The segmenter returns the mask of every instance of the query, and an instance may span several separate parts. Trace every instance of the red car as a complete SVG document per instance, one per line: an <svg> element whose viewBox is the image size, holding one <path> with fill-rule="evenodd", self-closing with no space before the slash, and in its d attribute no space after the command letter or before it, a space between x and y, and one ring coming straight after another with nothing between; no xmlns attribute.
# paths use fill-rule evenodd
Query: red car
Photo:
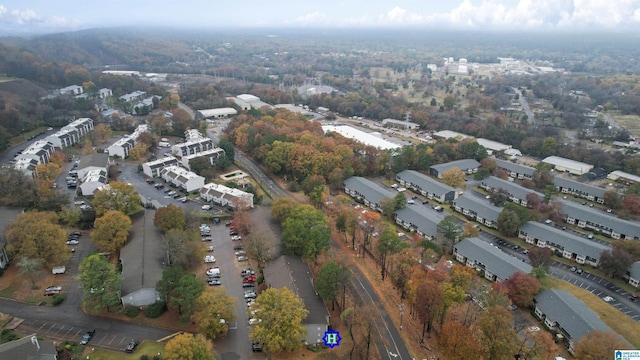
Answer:
<svg viewBox="0 0 640 360"><path fill-rule="evenodd" d="M252 276L249 276L243 279L243 283L251 283L256 281L256 277L254 275L250 275Z"/></svg>

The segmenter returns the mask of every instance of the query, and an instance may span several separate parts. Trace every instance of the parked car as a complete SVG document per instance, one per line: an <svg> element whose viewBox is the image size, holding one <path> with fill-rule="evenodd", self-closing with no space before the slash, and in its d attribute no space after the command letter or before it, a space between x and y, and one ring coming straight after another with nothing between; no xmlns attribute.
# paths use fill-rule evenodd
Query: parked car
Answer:
<svg viewBox="0 0 640 360"><path fill-rule="evenodd" d="M212 255L208 255L204 256L204 262L207 263L215 263L216 261L215 257Z"/></svg>
<svg viewBox="0 0 640 360"><path fill-rule="evenodd" d="M45 290L44 292L44 296L51 296L55 295L60 294L61 291L59 290Z"/></svg>
<svg viewBox="0 0 640 360"><path fill-rule="evenodd" d="M211 276L216 274L220 274L220 271L219 267L211 267L213 268L209 268L206 273L209 276Z"/></svg>
<svg viewBox="0 0 640 360"><path fill-rule="evenodd" d="M242 255L246 255L246 252L243 250L239 250L235 252L235 255L238 256Z"/></svg>
<svg viewBox="0 0 640 360"><path fill-rule="evenodd" d="M225 224L226 227L231 226L232 222L230 221L226 221Z"/></svg>
<svg viewBox="0 0 640 360"><path fill-rule="evenodd" d="M640 300L640 296L638 295L632 295L629 297L629 301L630 300L633 302Z"/></svg>
<svg viewBox="0 0 640 360"><path fill-rule="evenodd" d="M125 351L129 353L135 352L134 351L137 346L138 346L139 342L138 340L134 339L132 339L130 343L125 347Z"/></svg>
<svg viewBox="0 0 640 360"><path fill-rule="evenodd" d="M208 285L213 286L219 286L221 285L221 281L220 278L212 278L208 279Z"/></svg>
<svg viewBox="0 0 640 360"><path fill-rule="evenodd" d="M616 300L612 297L610 296L606 296L602 299L606 302L612 302Z"/></svg>
<svg viewBox="0 0 640 360"><path fill-rule="evenodd" d="M229 235L234 236L240 234L235 230L231 230L229 233Z"/></svg>
<svg viewBox="0 0 640 360"><path fill-rule="evenodd" d="M239 245L234 245L233 249L236 250L242 250L244 249L243 245L241 245L237 244Z"/></svg>
<svg viewBox="0 0 640 360"><path fill-rule="evenodd" d="M258 341L253 341L252 344L252 351L255 352L262 352L262 343Z"/></svg>
<svg viewBox="0 0 640 360"><path fill-rule="evenodd" d="M247 257L243 255L239 255L241 256L237 256L237 260L241 262L246 261L248 261L248 257Z"/></svg>
<svg viewBox="0 0 640 360"><path fill-rule="evenodd" d="M247 299L255 299L257 296L256 292L253 290L246 290L244 293L244 298Z"/></svg>
<svg viewBox="0 0 640 360"><path fill-rule="evenodd" d="M256 276L254 275L250 275L244 278L243 279L243 283L255 282L256 280Z"/></svg>
<svg viewBox="0 0 640 360"><path fill-rule="evenodd" d="M45 291L61 291L62 289L62 287L60 286L50 286L45 289Z"/></svg>
<svg viewBox="0 0 640 360"><path fill-rule="evenodd" d="M241 276L246 277L251 275L255 275L255 273L253 269L250 268L246 268L241 271Z"/></svg>
<svg viewBox="0 0 640 360"><path fill-rule="evenodd" d="M91 329L93 330L88 330L83 336L80 342L81 345L85 345L94 337L95 333L95 329Z"/></svg>
<svg viewBox="0 0 640 360"><path fill-rule="evenodd" d="M238 235L235 235L231 237L231 240L234 241L238 241L242 240L242 237Z"/></svg>
<svg viewBox="0 0 640 360"><path fill-rule="evenodd" d="M76 239L70 239L66 241L66 244L69 245L78 245L79 243L80 242Z"/></svg>
<svg viewBox="0 0 640 360"><path fill-rule="evenodd" d="M202 206L202 210L210 210L211 208L211 206L206 204Z"/></svg>
<svg viewBox="0 0 640 360"><path fill-rule="evenodd" d="M253 282L249 282L247 283L243 283L243 288L251 288L255 287L255 283Z"/></svg>

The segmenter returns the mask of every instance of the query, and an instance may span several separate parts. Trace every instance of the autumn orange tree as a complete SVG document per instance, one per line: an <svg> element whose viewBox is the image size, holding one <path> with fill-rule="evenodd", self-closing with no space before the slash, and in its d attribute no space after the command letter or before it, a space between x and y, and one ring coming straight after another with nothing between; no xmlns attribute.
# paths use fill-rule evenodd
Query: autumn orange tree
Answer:
<svg viewBox="0 0 640 360"><path fill-rule="evenodd" d="M437 339L438 349L445 357L447 359L481 359L483 354L481 345L476 338L470 327L463 326L462 324L452 321L444 324L441 332Z"/></svg>
<svg viewBox="0 0 640 360"><path fill-rule="evenodd" d="M611 358L615 350L633 349L626 341L613 331L594 330L581 337L575 344L575 355L576 359L593 360L607 359Z"/></svg>
<svg viewBox="0 0 640 360"><path fill-rule="evenodd" d="M416 310L419 318L423 324L421 342L424 341L425 330L430 336L433 322L441 312L443 312L445 308L445 294L440 285L435 281L431 280L427 280L417 287L417 293Z"/></svg>
<svg viewBox="0 0 640 360"><path fill-rule="evenodd" d="M175 229L180 230L184 230L186 224L186 220L185 215L183 209L172 204L169 204L168 206L158 209L155 214L154 219L154 225L159 228L161 232L165 233L170 230Z"/></svg>
<svg viewBox="0 0 640 360"><path fill-rule="evenodd" d="M511 301L515 304L522 307L530 307L533 303L533 297L541 290L541 284L537 279L530 275L520 272L516 272L508 278L505 282Z"/></svg>

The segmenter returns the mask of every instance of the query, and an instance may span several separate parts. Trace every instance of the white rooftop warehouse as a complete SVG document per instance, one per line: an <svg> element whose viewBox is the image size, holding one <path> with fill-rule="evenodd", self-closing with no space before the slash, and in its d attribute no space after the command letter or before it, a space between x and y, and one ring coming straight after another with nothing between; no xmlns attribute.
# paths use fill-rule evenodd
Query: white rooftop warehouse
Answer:
<svg viewBox="0 0 640 360"><path fill-rule="evenodd" d="M335 132L347 138L353 139L358 141L366 145L370 145L383 150L397 149L401 148L401 145L393 143L389 141L385 140L378 136L357 129L347 125L323 125L322 128L325 133L331 132Z"/></svg>
<svg viewBox="0 0 640 360"><path fill-rule="evenodd" d="M236 109L228 107L224 107L226 108L222 108L206 109L198 110L198 115L203 118L207 119L208 118L224 118L236 115L238 113Z"/></svg>

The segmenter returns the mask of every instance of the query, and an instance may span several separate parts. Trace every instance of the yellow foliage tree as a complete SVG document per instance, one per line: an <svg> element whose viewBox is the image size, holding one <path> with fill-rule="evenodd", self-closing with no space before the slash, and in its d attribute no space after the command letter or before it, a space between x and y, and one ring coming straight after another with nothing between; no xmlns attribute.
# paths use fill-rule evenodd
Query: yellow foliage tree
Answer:
<svg viewBox="0 0 640 360"><path fill-rule="evenodd" d="M40 260L45 267L51 268L55 266L64 265L69 258L70 254L65 243L66 239L66 232L58 223L58 216L53 212L40 212L34 211L20 214L16 219L12 221L6 234L7 244L7 250L11 253L13 258L23 257Z"/></svg>
<svg viewBox="0 0 640 360"><path fill-rule="evenodd" d="M213 345L211 341L207 339L202 335L198 334L195 336L189 333L184 333L176 336L166 344L163 358L167 360L216 360L213 351Z"/></svg>
<svg viewBox="0 0 640 360"><path fill-rule="evenodd" d="M91 235L96 246L100 251L107 252L116 252L125 244L132 226L131 219L123 213L117 210L111 210L95 220L95 227Z"/></svg>
<svg viewBox="0 0 640 360"><path fill-rule="evenodd" d="M452 187L460 189L466 189L465 174L463 171L455 167L454 167L442 173L442 182Z"/></svg>
<svg viewBox="0 0 640 360"><path fill-rule="evenodd" d="M130 150L129 155L129 159L135 161L141 161L145 159L146 157L149 146L143 143L138 143Z"/></svg>
<svg viewBox="0 0 640 360"><path fill-rule="evenodd" d="M92 203L96 212L96 216L100 217L106 212L110 210L118 210L127 215L131 215L143 210L140 197L133 185L121 182L111 182L109 186L100 190L95 193Z"/></svg>
<svg viewBox="0 0 640 360"><path fill-rule="evenodd" d="M36 174L39 179L55 180L61 173L61 168L58 164L51 162L47 163L41 163L36 166Z"/></svg>
<svg viewBox="0 0 640 360"><path fill-rule="evenodd" d="M110 127L106 124L102 123L98 124L94 127L94 132L96 136L96 139L103 143L107 141L111 136L112 135L112 131Z"/></svg>
<svg viewBox="0 0 640 360"><path fill-rule="evenodd" d="M306 331L302 321L307 317L308 313L301 299L294 293L286 288L277 289L275 288L268 288L259 295L254 304L249 308L249 312L257 310L258 317L262 320L254 324L250 334L250 338L255 341L262 341L263 348L269 352L290 351L297 351L301 346L300 337L304 335Z"/></svg>
<svg viewBox="0 0 640 360"><path fill-rule="evenodd" d="M228 331L228 324L236 319L235 313L236 303L236 299L228 295L223 287L214 287L202 293L195 301L195 310L192 319L197 325L199 333L203 334L212 339L225 335Z"/></svg>

